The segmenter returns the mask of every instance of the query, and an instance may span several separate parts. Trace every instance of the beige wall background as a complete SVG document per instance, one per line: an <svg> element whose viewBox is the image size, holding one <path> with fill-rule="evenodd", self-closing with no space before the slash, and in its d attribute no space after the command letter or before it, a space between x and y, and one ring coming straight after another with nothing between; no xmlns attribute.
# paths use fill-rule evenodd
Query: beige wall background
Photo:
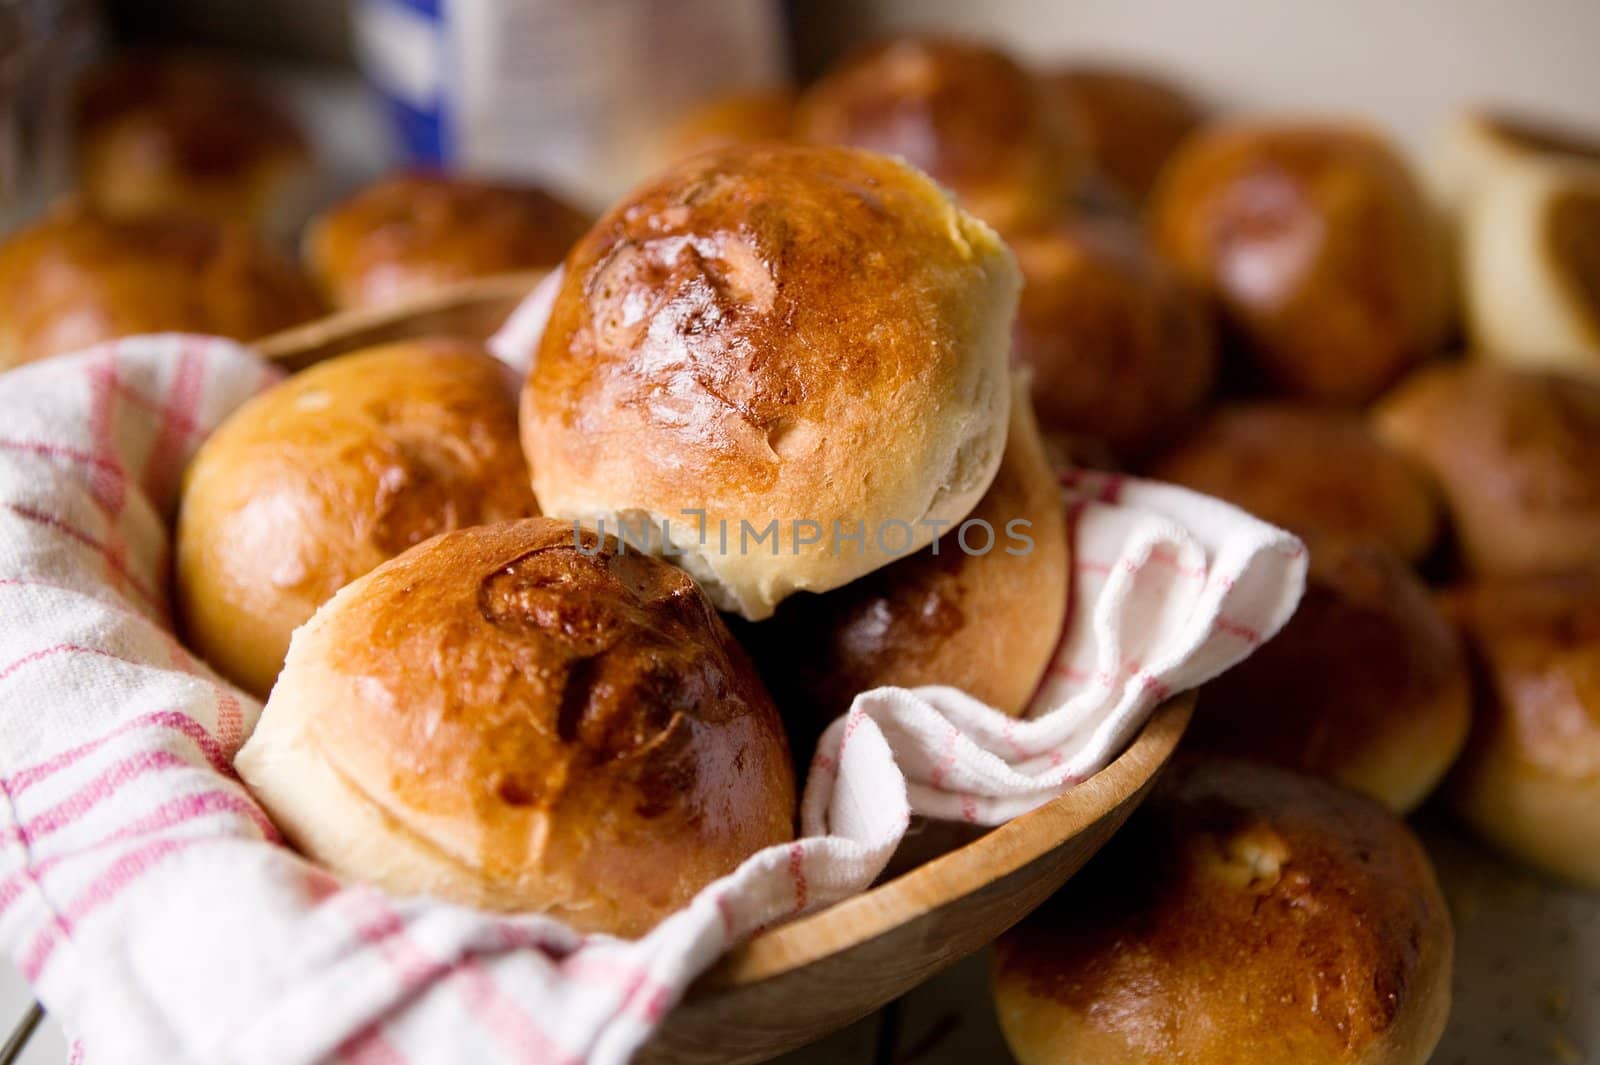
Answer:
<svg viewBox="0 0 1600 1065"><path fill-rule="evenodd" d="M829 52L861 37L917 27L942 27L988 36L1027 58L1041 61L1077 56L1128 59L1170 71L1224 106L1255 111L1353 113L1381 121L1409 143L1419 145L1450 112L1468 102L1496 102L1600 126L1600 0L1224 0L824 0L820 3L797 0L802 67L814 66Z"/></svg>

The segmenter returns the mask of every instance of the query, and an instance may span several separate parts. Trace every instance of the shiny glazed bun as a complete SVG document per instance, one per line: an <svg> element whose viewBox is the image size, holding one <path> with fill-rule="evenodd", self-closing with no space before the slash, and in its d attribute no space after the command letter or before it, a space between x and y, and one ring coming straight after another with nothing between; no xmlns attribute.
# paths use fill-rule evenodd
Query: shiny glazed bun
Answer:
<svg viewBox="0 0 1600 1065"><path fill-rule="evenodd" d="M1057 649L1065 619L1070 577L1070 550L1060 489L1024 397L1013 401L1010 430L1001 464L991 487L969 517L966 533L957 527L926 548L827 594L789 597L770 620L751 627L747 641L784 712L797 741L814 738L862 692L881 686L952 685L1014 717L1026 709ZM977 522L987 522L992 538Z"/></svg>
<svg viewBox="0 0 1600 1065"><path fill-rule="evenodd" d="M1506 369L1482 364L1456 364L1422 370L1385 398L1374 413L1379 432L1390 444L1429 472L1439 484L1465 563L1476 573L1558 572L1600 562L1600 385L1554 374Z"/></svg>
<svg viewBox="0 0 1600 1065"><path fill-rule="evenodd" d="M1528 165L1484 184L1461 217L1461 256L1468 331L1475 349L1494 362L1569 371L1600 381L1600 162L1583 165Z"/></svg>
<svg viewBox="0 0 1600 1065"><path fill-rule="evenodd" d="M202 333L249 341L318 315L321 306L314 291L293 266L245 227L219 225L199 218L170 215L117 219L75 201L66 201L0 244L0 370L128 335L173 331Z"/></svg>
<svg viewBox="0 0 1600 1065"><path fill-rule="evenodd" d="M453 528L537 514L517 436L514 384L500 363L468 344L444 340L416 340L380 347L330 360L291 378L239 407L203 444L187 470L176 535L176 589L189 642L223 673L253 693L266 694L278 673L293 631L343 585L426 538Z"/></svg>
<svg viewBox="0 0 1600 1065"><path fill-rule="evenodd" d="M282 676L236 763L241 776L291 842L316 861L396 893L420 893L490 909L546 912L582 930L637 937L760 848L792 839L796 788L778 715L749 663L691 579L676 568L585 533L580 545L569 522L532 519L453 531L413 548L344 588L296 635Z"/></svg>
<svg viewBox="0 0 1600 1065"><path fill-rule="evenodd" d="M1201 124L1205 116L1199 104L1181 89L1158 76L1135 69L1112 66L1084 65L1058 70L1047 79L1065 109L1077 116L1085 133L1088 156L1096 171L1124 201L1136 205L1145 201L1164 166L1181 142Z"/></svg>
<svg viewBox="0 0 1600 1065"><path fill-rule="evenodd" d="M1450 1008L1454 937L1448 911L1427 856L1407 828L1375 803L1319 781L1248 763L1209 762L1175 767L1158 783L1154 794L1084 871L995 945L994 990L1001 1028L1020 1065L1159 1065L1424 1065L1441 1034Z"/></svg>
<svg viewBox="0 0 1600 1065"><path fill-rule="evenodd" d="M1158 247L1191 279L1214 295L1234 338L1257 372L1281 392L1327 400L1359 403L1373 397L1406 369L1436 352L1446 323L1448 293L1442 242L1418 187L1400 157L1379 137L1352 126L1255 122L1215 126L1189 139L1164 173L1152 202L1151 229Z"/></svg>
<svg viewBox="0 0 1600 1065"><path fill-rule="evenodd" d="M1208 393L1216 377L1216 347L1212 320L1200 296L1149 251L1136 227L1109 219L1082 219L1007 235L1025 279L1015 330L1015 355L1032 370L1032 398L1041 423L1048 434L1101 439L1122 455L1137 454L1171 433Z"/></svg>
<svg viewBox="0 0 1600 1065"><path fill-rule="evenodd" d="M929 179L894 160L851 149L766 144L699 154L643 186L610 211L571 252L523 394L523 438L541 505L548 514L618 529L667 526L678 558L720 608L760 621L790 592L836 588L932 540L939 522L959 522L979 501L1001 460L1010 396L1007 363L1019 280L1013 259L993 231L961 210ZM776 538L751 542L743 524L760 536L776 523Z"/></svg>
<svg viewBox="0 0 1600 1065"><path fill-rule="evenodd" d="M1151 475L1228 501L1309 541L1314 556L1321 544L1376 544L1385 546L1406 561L1418 562L1435 543L1439 527L1438 500L1428 477L1400 453L1383 443L1360 415L1286 402L1251 402L1222 407L1208 417L1151 465Z"/></svg>
<svg viewBox="0 0 1600 1065"><path fill-rule="evenodd" d="M1455 808L1474 829L1505 852L1546 872L1600 889L1600 574L1590 572L1562 576L1496 580L1470 586L1446 598L1451 615L1460 623L1477 672L1477 701L1472 738L1447 788Z"/></svg>
<svg viewBox="0 0 1600 1065"><path fill-rule="evenodd" d="M949 38L907 36L857 49L802 93L796 116L795 135L813 143L847 145L904 159L953 191L967 208L1001 230L1055 214L1082 167L1081 135L1045 85L1003 52L976 42Z"/></svg>
<svg viewBox="0 0 1600 1065"><path fill-rule="evenodd" d="M1323 777L1374 798L1400 813L1414 809L1433 791L1460 752L1470 724L1469 676L1460 641L1411 569L1382 547L1313 547L1306 592L1294 615L1279 633L1249 657L1205 686L1187 742L1198 748L1258 759Z"/></svg>
<svg viewBox="0 0 1600 1065"><path fill-rule="evenodd" d="M394 305L462 281L504 273L554 267L589 226L588 217L541 188L414 172L393 175L375 182L318 216L308 228L303 248L308 268L335 304L344 308Z"/></svg>
<svg viewBox="0 0 1600 1065"><path fill-rule="evenodd" d="M288 235L303 219L312 185L312 155L300 128L258 87L220 60L134 52L90 71L77 86L75 124L77 177L83 197L109 213L131 215L179 211L262 228L276 235Z"/></svg>
<svg viewBox="0 0 1600 1065"><path fill-rule="evenodd" d="M686 110L664 130L658 151L663 164L674 162L700 151L732 145L789 138L793 129L796 95L795 90L785 87L727 93L710 98Z"/></svg>

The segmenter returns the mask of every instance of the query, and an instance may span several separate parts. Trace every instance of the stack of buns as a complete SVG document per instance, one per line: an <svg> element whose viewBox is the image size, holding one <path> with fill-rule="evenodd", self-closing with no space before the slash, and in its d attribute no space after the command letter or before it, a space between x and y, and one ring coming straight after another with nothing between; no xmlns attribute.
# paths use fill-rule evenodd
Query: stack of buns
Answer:
<svg viewBox="0 0 1600 1065"><path fill-rule="evenodd" d="M1299 534L1313 552L1307 597L1284 631L1202 692L1184 764L1086 876L999 946L994 985L1003 1028L1019 1060L1420 1063L1436 1042L1448 1007L1452 933L1430 866L1399 818L1442 788L1461 819L1505 853L1559 877L1599 884L1600 616L1600 137L1486 110L1461 117L1440 140L1425 184L1380 133L1349 121L1284 118L1215 121L1184 89L1137 69L1076 65L1039 73L984 43L917 34L857 49L808 86L709 100L659 137L666 168L594 222L544 189L447 175L393 175L327 210L301 241L306 278L265 243L310 158L296 128L233 76L185 61L137 59L85 84L77 114L81 197L0 245L0 369L138 331L189 330L251 339L337 308L393 307L489 274L564 269L521 381L466 339L429 338L343 356L291 378L239 409L201 449L187 475L177 529L176 592L187 639L236 684L270 698L237 768L294 845L341 873L476 906L550 912L582 929L636 936L756 850L793 836L797 783L792 760L862 689L950 683L1015 716L1027 713L1066 620L1071 548L1052 463L1089 456L1218 496Z"/></svg>
<svg viewBox="0 0 1600 1065"><path fill-rule="evenodd" d="M836 639L842 669L816 697L838 713L858 691L885 683L958 683L1021 713L1064 627L1069 564L1064 515L1040 437L1008 363L1020 274L999 236L906 164L851 148L766 144L700 152L638 188L575 242L524 381L468 342L433 337L339 356L292 377L238 408L203 445L188 472L177 526L177 600L190 641L235 682L269 698L237 768L290 841L319 863L391 889L491 908L548 912L581 929L636 937L759 849L793 837L797 787L789 736L808 745L825 709L801 702L784 722L772 698L780 666L758 670L717 610L733 612L753 648L803 638ZM803 593L829 615L798 630L775 609ZM903 613L882 655L864 615Z"/></svg>

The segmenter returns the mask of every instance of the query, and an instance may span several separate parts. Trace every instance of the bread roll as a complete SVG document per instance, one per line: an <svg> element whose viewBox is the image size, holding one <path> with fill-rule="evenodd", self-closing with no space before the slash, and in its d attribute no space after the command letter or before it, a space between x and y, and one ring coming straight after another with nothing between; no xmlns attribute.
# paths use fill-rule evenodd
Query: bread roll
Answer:
<svg viewBox="0 0 1600 1065"><path fill-rule="evenodd" d="M1377 429L1389 443L1431 474L1440 486L1463 560L1471 571L1488 574L1555 572L1600 563L1600 385L1553 374L1511 370L1488 365L1460 364L1430 368L1418 373L1382 401L1375 413Z"/></svg>
<svg viewBox="0 0 1600 1065"><path fill-rule="evenodd" d="M550 519L531 519L447 532L400 555L344 588L296 635L282 676L236 763L241 776L293 844L333 870L400 894L420 893L488 909L545 912L583 931L637 937L760 848L792 839L796 789L777 713L747 660L690 577L670 566Z"/></svg>
<svg viewBox="0 0 1600 1065"><path fill-rule="evenodd" d="M1269 522L1288 529L1311 544L1314 556L1323 544L1373 544L1385 546L1407 562L1419 562L1433 546L1439 530L1439 501L1427 475L1399 452L1384 444L1360 415L1286 402L1235 403L1215 411L1150 466L1151 476L1227 500Z"/></svg>
<svg viewBox="0 0 1600 1065"><path fill-rule="evenodd" d="M796 116L796 136L814 143L848 145L902 158L953 191L967 208L1001 230L1055 215L1083 166L1082 135L1045 85L1003 52L977 42L951 38L905 36L862 47L846 57L801 95Z"/></svg>
<svg viewBox="0 0 1600 1065"><path fill-rule="evenodd" d="M1469 677L1459 640L1412 571L1381 546L1313 547L1307 589L1294 615L1276 637L1203 688L1188 741L1195 748L1258 759L1325 778L1372 797L1399 813L1415 809L1436 787L1460 752L1470 724Z"/></svg>
<svg viewBox="0 0 1600 1065"><path fill-rule="evenodd" d="M1010 396L1007 362L1019 281L1014 261L993 231L961 210L929 179L894 160L851 149L766 144L699 154L638 189L609 212L572 251L522 397L523 440L544 512L610 528L648 529L657 551L669 537L676 560L695 576L718 607L758 621L793 591L836 588L932 541L940 522L958 523L980 500L1001 461Z"/></svg>
<svg viewBox="0 0 1600 1065"><path fill-rule="evenodd" d="M1472 737L1447 789L1455 809L1477 832L1510 855L1554 875L1600 890L1600 573L1588 572L1560 576L1494 580L1472 585L1446 598L1452 616L1461 624L1477 673L1477 703Z"/></svg>
<svg viewBox="0 0 1600 1065"><path fill-rule="evenodd" d="M1204 121L1204 109L1182 89L1161 77L1134 68L1089 64L1068 67L1054 72L1047 80L1066 110L1078 117L1085 134L1088 158L1101 179L1125 202L1137 206L1145 201L1174 150Z"/></svg>
<svg viewBox="0 0 1600 1065"><path fill-rule="evenodd" d="M1528 165L1497 176L1480 187L1461 219L1463 285L1468 329L1474 347L1489 360L1509 365L1562 370L1600 380L1600 162L1583 165Z"/></svg>
<svg viewBox="0 0 1600 1065"><path fill-rule="evenodd" d="M294 267L246 228L176 215L118 219L70 200L0 243L0 370L128 335L172 331L213 334L247 341L313 318L321 309L314 291Z"/></svg>
<svg viewBox="0 0 1600 1065"><path fill-rule="evenodd" d="M226 676L260 696L272 688L293 631L343 585L417 543L449 529L537 514L517 439L514 384L501 364L469 344L433 339L402 342L333 359L291 378L241 406L204 442L187 471L176 536L176 590L189 642Z"/></svg>
<svg viewBox="0 0 1600 1065"><path fill-rule="evenodd" d="M1082 219L1007 236L1025 279L1015 331L1015 355L1032 370L1032 397L1042 425L1050 435L1101 439L1122 455L1138 455L1175 430L1209 392L1216 375L1216 348L1212 321L1200 296L1149 251L1136 227L1109 219Z"/></svg>
<svg viewBox="0 0 1600 1065"><path fill-rule="evenodd" d="M663 165L675 162L700 151L732 145L789 138L793 130L796 93L792 88L783 87L728 93L710 98L687 110L663 131L658 151Z"/></svg>
<svg viewBox="0 0 1600 1065"><path fill-rule="evenodd" d="M1275 389L1294 395L1352 403L1368 401L1408 368L1436 352L1446 325L1448 294L1442 237L1405 163L1381 138L1357 127L1331 124L1240 122L1213 127L1188 140L1164 173L1152 203L1151 227L1156 244L1186 275L1214 296L1239 347L1255 370Z"/></svg>
<svg viewBox="0 0 1600 1065"><path fill-rule="evenodd" d="M881 686L952 685L1014 717L1025 711L1059 645L1069 593L1070 550L1060 489L1027 402L1020 396L1013 402L1010 429L999 472L968 520L967 530L950 529L931 546L825 595L797 595L785 601L772 619L751 627L747 643L778 699L797 745L816 736L836 717L847 711L856 694Z"/></svg>
<svg viewBox="0 0 1600 1065"><path fill-rule="evenodd" d="M302 222L310 200L313 179L311 151L299 127L260 88L219 59L134 52L91 70L79 84L76 96L75 133L78 184L84 197L108 214L139 215L177 211L260 228L276 236L287 236Z"/></svg>
<svg viewBox="0 0 1600 1065"><path fill-rule="evenodd" d="M392 175L365 187L314 219L307 231L303 249L308 268L334 303L343 308L391 306L466 280L510 272L553 268L586 230L590 221L584 214L540 188L415 172Z"/></svg>
<svg viewBox="0 0 1600 1065"><path fill-rule="evenodd" d="M1373 802L1321 782L1276 769L1224 761L1175 768L1087 869L995 945L994 990L1001 1028L1020 1065L1090 1062L1101 1065L1424 1065L1442 1033L1450 1009L1454 938L1450 917L1427 855L1405 826Z"/></svg>
<svg viewBox="0 0 1600 1065"><path fill-rule="evenodd" d="M1446 124L1435 139L1428 156L1428 174L1436 197L1451 214L1463 213L1482 187L1527 166L1538 167L1555 160L1600 162L1600 132L1499 109L1475 109L1459 113Z"/></svg>

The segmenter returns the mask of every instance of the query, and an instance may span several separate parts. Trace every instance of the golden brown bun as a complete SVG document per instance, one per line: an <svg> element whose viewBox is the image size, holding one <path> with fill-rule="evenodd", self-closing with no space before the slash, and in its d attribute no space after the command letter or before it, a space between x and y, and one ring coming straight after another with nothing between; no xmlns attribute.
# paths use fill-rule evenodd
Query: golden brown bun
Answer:
<svg viewBox="0 0 1600 1065"><path fill-rule="evenodd" d="M537 514L517 439L514 387L503 365L468 344L438 339L404 342L339 357L297 375L239 407L202 445L186 473L176 539L176 588L189 642L223 673L253 693L266 694L280 670L292 631L346 583L430 536L455 528Z"/></svg>
<svg viewBox="0 0 1600 1065"><path fill-rule="evenodd" d="M85 198L110 214L133 215L179 211L286 235L302 220L311 184L311 154L301 130L261 89L219 60L133 52L90 71L78 85L75 103L77 181Z"/></svg>
<svg viewBox="0 0 1600 1065"><path fill-rule="evenodd" d="M1430 473L1438 483L1465 562L1477 574L1558 572L1600 562L1600 385L1553 374L1506 369L1482 364L1441 365L1419 372L1382 401L1374 415L1380 435Z"/></svg>
<svg viewBox="0 0 1600 1065"><path fill-rule="evenodd" d="M1439 503L1429 478L1400 453L1385 445L1359 415L1284 402L1256 402L1231 405L1217 410L1152 465L1151 475L1228 501L1309 541L1315 553L1321 544L1381 544L1411 563L1422 559L1433 545L1439 530Z"/></svg>
<svg viewBox="0 0 1600 1065"><path fill-rule="evenodd" d="M244 340L254 339L315 317L322 309L316 294L292 264L241 225L221 226L199 218L170 215L117 220L70 200L0 244L0 370L128 335L174 331L209 334Z"/></svg>
<svg viewBox="0 0 1600 1065"><path fill-rule="evenodd" d="M1188 740L1197 748L1262 760L1325 778L1372 797L1400 813L1414 809L1434 790L1460 752L1470 725L1469 676L1459 639L1410 569L1382 547L1313 548L1306 594L1285 628L1248 658L1204 687Z"/></svg>
<svg viewBox="0 0 1600 1065"><path fill-rule="evenodd" d="M1000 50L967 40L910 36L891 39L855 50L801 95L796 117L796 136L814 143L848 145L902 158L953 191L968 209L1003 230L1053 215L1082 167L1081 135L1045 85Z"/></svg>
<svg viewBox="0 0 1600 1065"><path fill-rule="evenodd" d="M1171 1065L1423 1065L1445 1026L1450 1004L1454 941L1450 917L1427 856L1406 827L1375 803L1319 781L1245 762L1210 761L1172 769L1129 823L1065 889L996 943L994 985L1001 1028L1020 1065Z"/></svg>
<svg viewBox="0 0 1600 1065"><path fill-rule="evenodd" d="M1047 434L1104 439L1119 454L1138 454L1167 435L1205 398L1215 380L1217 359L1213 323L1201 297L1149 251L1136 227L1109 219L1082 219L1007 236L1025 279L1015 330L1015 355L1032 370L1033 402Z"/></svg>
<svg viewBox="0 0 1600 1065"><path fill-rule="evenodd" d="M716 96L688 109L667 127L662 135L659 153L663 164L674 162L700 151L737 144L788 138L793 130L796 93L793 89L785 87L723 94Z"/></svg>
<svg viewBox="0 0 1600 1065"><path fill-rule="evenodd" d="M1351 126L1257 122L1213 126L1188 140L1164 173L1152 202L1151 228L1157 246L1191 278L1214 296L1236 340L1254 367L1275 388L1291 394L1344 402L1368 401L1412 365L1436 353L1446 323L1448 294L1442 242L1415 181L1398 155L1379 137Z"/></svg>
<svg viewBox="0 0 1600 1065"><path fill-rule="evenodd" d="M898 521L912 525L911 551L931 543L937 521L958 522L977 504L1000 463L1010 397L1007 362L1019 280L1013 258L991 229L961 211L934 183L897 161L857 150L770 143L698 154L638 189L609 212L572 251L523 395L523 438L544 512L617 531L619 516L634 529L668 523L684 564L720 608L760 621L791 591L836 588L898 557ZM741 548L743 521L758 535L777 522L776 540ZM833 541L865 526L863 542Z"/></svg>
<svg viewBox="0 0 1600 1065"><path fill-rule="evenodd" d="M691 579L678 569L585 533L579 548L569 522L532 519L447 532L395 558L343 589L295 637L282 677L237 762L240 774L290 840L313 860L400 894L422 893L485 909L547 912L582 930L637 937L753 852L793 838L795 785L781 723L753 669Z"/></svg>
<svg viewBox="0 0 1600 1065"><path fill-rule="evenodd" d="M972 525L964 537L971 553L962 550L960 528L947 532L933 545L827 594L794 596L782 604L773 618L751 627L748 643L784 710L797 744L816 737L834 718L848 710L855 694L882 686L951 685L1015 717L1025 711L1060 641L1069 593L1070 553L1061 493L1028 404L1020 397L1013 403L1009 435L999 472L968 521L986 521L993 530L992 547L982 526ZM1008 530L1008 524L1018 520L1031 523Z"/></svg>
<svg viewBox="0 0 1600 1065"><path fill-rule="evenodd" d="M589 227L589 217L540 188L424 173L401 173L376 181L315 218L308 229L303 247L308 268L334 303L343 308L390 306L469 279L519 271L553 268Z"/></svg>
<svg viewBox="0 0 1600 1065"><path fill-rule="evenodd" d="M1201 125L1205 115L1198 103L1175 85L1143 71L1112 66L1083 65L1057 71L1047 79L1066 109L1078 116L1086 135L1088 156L1097 171L1127 203L1143 204L1169 158L1185 138Z"/></svg>
<svg viewBox="0 0 1600 1065"><path fill-rule="evenodd" d="M1600 889L1600 574L1590 572L1563 576L1496 580L1463 588L1446 599L1452 616L1461 624L1477 675L1477 701L1472 737L1448 788L1454 807L1479 833L1509 854L1547 872Z"/></svg>

